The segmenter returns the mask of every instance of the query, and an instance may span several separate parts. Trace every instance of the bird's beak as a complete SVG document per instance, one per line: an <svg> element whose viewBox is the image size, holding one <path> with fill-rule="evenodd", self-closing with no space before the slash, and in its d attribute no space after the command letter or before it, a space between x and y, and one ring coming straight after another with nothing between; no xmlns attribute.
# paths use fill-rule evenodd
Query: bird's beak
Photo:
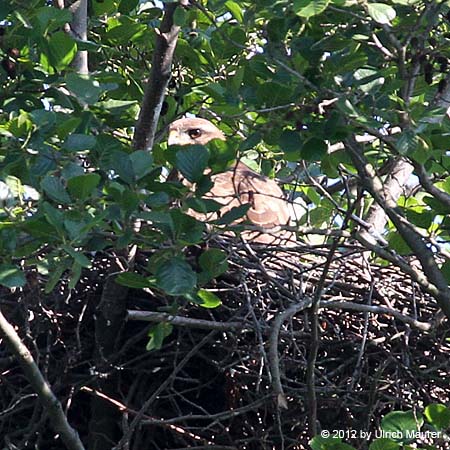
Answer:
<svg viewBox="0 0 450 450"><path fill-rule="evenodd" d="M187 134L177 132L179 131L177 130L171 130L168 137L168 141L167 141L169 146L176 145L183 146L192 144L191 140L190 139Z"/></svg>

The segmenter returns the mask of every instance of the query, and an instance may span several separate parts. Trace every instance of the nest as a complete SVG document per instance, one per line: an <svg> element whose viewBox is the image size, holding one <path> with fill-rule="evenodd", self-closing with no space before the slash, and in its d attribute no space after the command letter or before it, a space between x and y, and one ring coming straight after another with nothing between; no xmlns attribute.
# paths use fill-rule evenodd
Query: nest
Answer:
<svg viewBox="0 0 450 450"><path fill-rule="evenodd" d="M412 279L395 267L369 263L363 248L351 244L331 251L329 247L300 245L294 249L260 249L223 240L213 243L229 253L229 270L207 287L222 299L222 305L214 310L189 303L182 304L176 312L167 312L173 300L157 292L130 289L127 296L128 321L123 316L120 332L115 338L113 356L105 359L98 352L96 315L110 268L117 256L110 254L97 255L94 269L87 272L74 291L69 292L64 282L51 295L45 295L38 275L30 268L27 288L19 292L3 292L1 307L7 317L17 328L64 407L70 422L87 444L101 429L113 448L119 441L133 449L298 449L307 448L312 406L316 409L319 429L376 431L384 414L394 410L418 410L431 403L448 403L449 356L450 346L434 299L422 291ZM21 448L58 449L62 447L15 359L1 346L0 351L1 382L0 397L0 443L3 448ZM160 322L171 323L173 329L160 350L146 351L148 327ZM367 448L368 442L354 438L346 441L357 448ZM144 264L149 255L141 252L137 265ZM190 261L195 268L196 248L190 250ZM314 396L308 389L308 380L314 382ZM311 304L317 305L317 316L311 312ZM317 355L311 363L314 348Z"/></svg>

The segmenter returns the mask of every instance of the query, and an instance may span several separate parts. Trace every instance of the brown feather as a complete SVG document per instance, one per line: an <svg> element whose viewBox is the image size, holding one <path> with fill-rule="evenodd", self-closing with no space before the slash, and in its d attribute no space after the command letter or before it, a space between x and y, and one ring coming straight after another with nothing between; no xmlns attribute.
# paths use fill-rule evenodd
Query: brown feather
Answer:
<svg viewBox="0 0 450 450"><path fill-rule="evenodd" d="M238 219L235 223L241 223L247 219L257 230L247 230L240 234L248 241L273 245L296 246L296 234L282 228L290 223L290 215L287 202L281 189L275 181L257 173L239 161L234 167L222 173L216 174L210 177L214 187L203 197L213 199L223 205L219 213L204 214L189 210L189 214L201 221L216 220L235 207L245 204L251 204L245 218ZM186 145L186 143L205 145L212 139L225 139L224 135L210 122L204 119L190 118L178 120L171 124L169 132L172 137L171 144ZM191 130L199 130L201 135L194 139L188 134L195 135ZM184 184L189 185L184 179Z"/></svg>

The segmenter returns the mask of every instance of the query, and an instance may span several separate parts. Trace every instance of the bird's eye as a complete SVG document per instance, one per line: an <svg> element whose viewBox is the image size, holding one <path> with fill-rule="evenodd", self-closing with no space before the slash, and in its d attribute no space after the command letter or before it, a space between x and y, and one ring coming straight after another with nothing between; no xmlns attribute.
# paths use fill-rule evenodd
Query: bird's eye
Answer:
<svg viewBox="0 0 450 450"><path fill-rule="evenodd" d="M200 137L202 133L200 129L190 129L188 132L189 135L191 139L196 139Z"/></svg>

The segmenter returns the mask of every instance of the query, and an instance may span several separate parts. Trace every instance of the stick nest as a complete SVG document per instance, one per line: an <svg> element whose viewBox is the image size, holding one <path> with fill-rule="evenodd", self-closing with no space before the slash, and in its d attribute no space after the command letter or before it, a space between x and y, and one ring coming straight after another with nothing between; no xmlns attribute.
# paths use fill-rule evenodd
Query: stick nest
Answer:
<svg viewBox="0 0 450 450"><path fill-rule="evenodd" d="M26 288L13 292L4 290L1 302L2 311L16 327L67 412L69 420L86 444L92 440L92 434L101 429L112 439L111 448L120 440L146 401L147 407L128 441L130 449L296 449L307 448L311 401L315 404L320 428L330 430L377 430L382 416L393 410L419 410L431 403L448 403L449 356L450 352L446 324L441 319L434 299L422 292L414 281L395 267L368 263L361 247L343 246L329 258L329 247L302 245L288 251L260 249L223 240L213 243L229 253L229 271L207 287L222 299L222 306L208 310L192 303L181 303L176 314L153 316L153 323L123 318L121 329L117 335L114 356L102 361L96 338L96 313L110 268L118 255L105 253L97 255L94 267L85 273L75 290L69 292L65 280L50 294L43 294L44 281L33 268L29 268ZM3 448L61 449L63 444L54 435L45 414L16 361L4 346L0 346L0 443ZM157 292L129 289L126 306L129 311L167 312L174 300ZM170 323L175 315L179 320L159 350L146 351L148 328L163 320ZM318 352L314 367L316 399L307 395L307 368L313 341L312 332L315 322L318 327ZM136 269L143 267L150 255L143 252L137 254ZM308 305L315 300L320 300L316 323ZM197 248L191 248L187 255L193 267L197 264ZM366 448L367 443L352 439L347 442L358 448Z"/></svg>

